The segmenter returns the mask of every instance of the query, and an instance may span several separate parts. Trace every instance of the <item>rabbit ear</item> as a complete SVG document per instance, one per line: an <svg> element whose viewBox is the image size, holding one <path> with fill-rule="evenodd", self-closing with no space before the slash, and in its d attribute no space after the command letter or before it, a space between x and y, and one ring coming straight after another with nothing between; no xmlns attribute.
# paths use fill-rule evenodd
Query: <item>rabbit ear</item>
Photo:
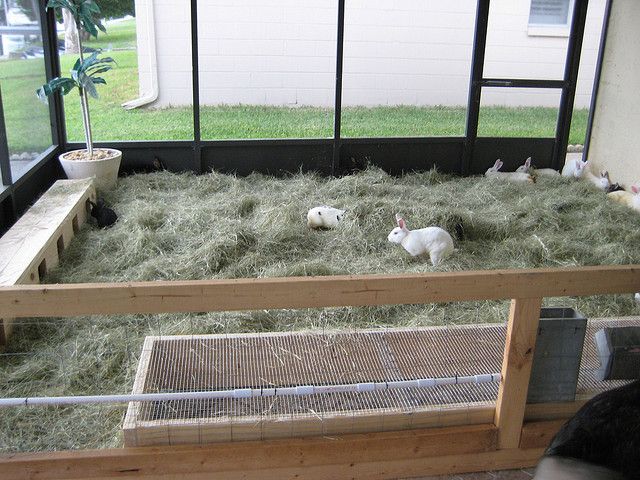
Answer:
<svg viewBox="0 0 640 480"><path fill-rule="evenodd" d="M609 180L609 175L608 171L604 170L600 172L602 173L600 174L602 178L607 178L605 179Z"/></svg>
<svg viewBox="0 0 640 480"><path fill-rule="evenodd" d="M633 185L632 184L631 189L634 194L636 194L640 193L640 188L639 188L635 185Z"/></svg>
<svg viewBox="0 0 640 480"><path fill-rule="evenodd" d="M502 165L503 167L503 162L501 160L497 160L496 164L497 163L498 164L497 168L498 170L501 169Z"/></svg>
<svg viewBox="0 0 640 480"><path fill-rule="evenodd" d="M525 162L525 168L529 169L531 165L532 157L528 157Z"/></svg>
<svg viewBox="0 0 640 480"><path fill-rule="evenodd" d="M493 168L497 170L498 169L501 167L501 160L499 159L497 159L494 164L493 167Z"/></svg>
<svg viewBox="0 0 640 480"><path fill-rule="evenodd" d="M402 228L400 229L405 229L406 227L406 223L404 219L398 214L396 214L396 219L398 227Z"/></svg>

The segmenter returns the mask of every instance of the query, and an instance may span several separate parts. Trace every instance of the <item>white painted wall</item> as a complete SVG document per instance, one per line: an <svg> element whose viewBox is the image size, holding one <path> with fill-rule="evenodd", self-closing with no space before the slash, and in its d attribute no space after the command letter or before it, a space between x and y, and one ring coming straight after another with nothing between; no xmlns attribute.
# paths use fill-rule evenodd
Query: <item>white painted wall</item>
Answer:
<svg viewBox="0 0 640 480"><path fill-rule="evenodd" d="M200 0L198 6L200 97L202 104L243 104L332 106L334 101L337 0ZM344 54L343 105L466 105L467 99L475 16L475 0L347 0ZM555 32L550 36L528 27L530 0L492 0L484 76L534 78L562 78L567 41L566 32ZM136 0L140 80L140 93L148 92L150 80L145 14L148 1L153 1L158 59L159 98L154 107L191 104L189 7L183 0ZM593 0L590 4L575 106L585 107L589 105L605 0ZM485 89L483 104L558 106L559 92L540 90Z"/></svg>
<svg viewBox="0 0 640 480"><path fill-rule="evenodd" d="M615 0L612 4L611 14L603 61L601 77L594 113L594 119L589 149L588 160L595 166L594 171L605 169L609 170L612 180L629 187L632 183L640 185L640 162L637 157L640 150L640 135L635 134L640 130L640 97L637 93L640 75L640 37L637 32L640 21L640 3L636 0Z"/></svg>

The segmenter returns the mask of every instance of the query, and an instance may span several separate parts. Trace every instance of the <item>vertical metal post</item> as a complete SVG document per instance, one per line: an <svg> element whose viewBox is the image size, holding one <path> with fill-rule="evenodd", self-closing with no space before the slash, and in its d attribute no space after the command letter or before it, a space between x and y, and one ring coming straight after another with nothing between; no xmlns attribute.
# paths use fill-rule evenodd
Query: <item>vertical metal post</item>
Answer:
<svg viewBox="0 0 640 480"><path fill-rule="evenodd" d="M335 97L334 112L334 125L333 152L331 168L331 175L335 176L340 171L341 130L342 87L343 63L344 32L345 10L345 0L338 0L337 38L336 69Z"/></svg>
<svg viewBox="0 0 640 480"><path fill-rule="evenodd" d="M477 134L481 95L481 82L483 78L483 72L489 16L490 0L478 0L477 6L471 72L468 100L464 147L460 170L463 176L469 175Z"/></svg>
<svg viewBox="0 0 640 480"><path fill-rule="evenodd" d="M552 160L552 168L557 169L562 169L567 148L574 103L577 80L588 5L588 0L575 0L566 57L564 77L565 86L562 89L556 131L556 137Z"/></svg>
<svg viewBox="0 0 640 480"><path fill-rule="evenodd" d="M588 155L596 105L603 63L610 16L611 12L611 6L612 0L608 0L605 7L605 10L598 54L590 104L585 139L583 154L583 160L587 159Z"/></svg>
<svg viewBox="0 0 640 480"><path fill-rule="evenodd" d="M194 162L199 173L203 171L201 148L200 108L199 91L199 63L197 13L197 0L191 0L191 39L192 61L192 69L193 127Z"/></svg>
<svg viewBox="0 0 640 480"><path fill-rule="evenodd" d="M60 70L58 44L55 16L53 9L47 11L46 6L47 2L39 2L39 14L42 39L43 43L45 71L47 80L60 76ZM60 93L48 97L52 138L53 145L58 145L62 150L66 149L67 138L63 104L62 97Z"/></svg>
<svg viewBox="0 0 640 480"><path fill-rule="evenodd" d="M10 163L8 144L8 139L7 135L3 109L1 87L0 90L0 171L2 178L2 185L12 185L12 177Z"/></svg>

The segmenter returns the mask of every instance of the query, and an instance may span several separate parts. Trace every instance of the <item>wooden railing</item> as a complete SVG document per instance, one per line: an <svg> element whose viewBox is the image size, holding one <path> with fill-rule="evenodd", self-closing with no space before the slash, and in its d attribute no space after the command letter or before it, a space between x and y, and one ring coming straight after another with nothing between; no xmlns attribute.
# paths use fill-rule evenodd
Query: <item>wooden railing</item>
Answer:
<svg viewBox="0 0 640 480"><path fill-rule="evenodd" d="M510 270L399 275L368 275L350 276L92 284L0 286L0 311L10 317L66 317L89 314L188 312L427 303L431 302L511 299L501 383L496 404L494 424L349 435L331 438L312 438L195 446L152 447L5 455L0 456L0 479L123 478L233 478L257 479L280 478L392 478L531 466L535 464L551 436L561 424L557 420L524 423L525 407L542 297L581 296L640 292L640 265L554 269Z"/></svg>

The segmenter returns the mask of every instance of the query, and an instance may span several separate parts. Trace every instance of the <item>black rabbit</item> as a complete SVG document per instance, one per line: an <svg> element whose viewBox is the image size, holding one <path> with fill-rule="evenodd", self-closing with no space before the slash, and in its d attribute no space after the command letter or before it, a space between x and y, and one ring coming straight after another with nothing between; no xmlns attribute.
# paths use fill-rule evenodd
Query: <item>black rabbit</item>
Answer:
<svg viewBox="0 0 640 480"><path fill-rule="evenodd" d="M98 198L95 203L90 200L87 200L91 206L91 216L95 218L97 223L98 227L103 228L107 228L111 226L116 222L118 217L115 212L111 208L107 207L103 199L102 198Z"/></svg>
<svg viewBox="0 0 640 480"><path fill-rule="evenodd" d="M583 477L591 479L600 478L623 478L633 480L640 479L640 380L636 380L630 384L599 394L584 405L559 431L549 445L534 478L538 479L557 478L581 478L569 476L549 476L550 471L563 472L562 465L571 465L574 469L579 465L583 474L593 468L594 472ZM611 473L604 476L597 476L596 472L604 467L608 468ZM550 464L558 465L558 470L548 468Z"/></svg>

